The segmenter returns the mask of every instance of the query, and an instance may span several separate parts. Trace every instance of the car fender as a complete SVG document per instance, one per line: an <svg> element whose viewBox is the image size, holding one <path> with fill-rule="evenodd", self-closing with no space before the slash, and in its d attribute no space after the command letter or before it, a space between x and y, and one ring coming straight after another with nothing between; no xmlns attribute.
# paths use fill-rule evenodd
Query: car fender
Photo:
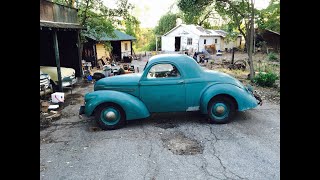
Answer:
<svg viewBox="0 0 320 180"><path fill-rule="evenodd" d="M140 119L149 117L150 115L149 111L145 105L141 100L134 96L133 95L122 92L110 90L98 90L100 91L96 91L86 94L85 97L85 112L86 116L92 116L94 111L100 104L105 103L113 103L117 104L121 106L125 112L126 116L126 120Z"/></svg>
<svg viewBox="0 0 320 180"><path fill-rule="evenodd" d="M220 84L214 84L205 89L200 99L200 112L206 114L207 112L207 107L209 102L214 96L221 95L228 95L234 98L237 104L237 110L239 111L243 111L248 109L255 108L258 104L257 100L255 99L253 95L244 89L232 84L218 83Z"/></svg>

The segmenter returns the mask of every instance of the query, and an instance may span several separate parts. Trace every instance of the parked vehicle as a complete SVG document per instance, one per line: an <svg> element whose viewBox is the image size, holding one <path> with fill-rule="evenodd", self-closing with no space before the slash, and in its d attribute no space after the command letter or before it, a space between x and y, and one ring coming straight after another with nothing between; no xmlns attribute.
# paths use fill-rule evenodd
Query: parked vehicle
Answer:
<svg viewBox="0 0 320 180"><path fill-rule="evenodd" d="M40 96L44 96L42 95L50 93L52 92L52 87L50 81L51 77L47 74L43 73L40 69Z"/></svg>
<svg viewBox="0 0 320 180"><path fill-rule="evenodd" d="M84 98L85 104L79 108L79 115L94 116L96 120L102 129L117 129L124 125L126 120L140 119L149 117L150 113L161 112L198 111L207 115L210 123L226 123L230 121L236 111L243 111L254 108L262 102L258 95L254 95L252 88L246 87L239 81L233 77L224 73L204 69L190 57L186 55L171 54L155 55L148 61L142 73L135 73L101 79L95 83L94 92L87 93Z"/></svg>
<svg viewBox="0 0 320 180"><path fill-rule="evenodd" d="M61 67L61 73L62 83L62 87L65 87L70 86L76 83L77 81L76 77L75 76L75 70L72 68ZM45 73L49 75L50 75L51 79L51 81L50 81L53 87L53 89L55 92L58 88L58 78L57 67L44 66L40 66L40 70Z"/></svg>

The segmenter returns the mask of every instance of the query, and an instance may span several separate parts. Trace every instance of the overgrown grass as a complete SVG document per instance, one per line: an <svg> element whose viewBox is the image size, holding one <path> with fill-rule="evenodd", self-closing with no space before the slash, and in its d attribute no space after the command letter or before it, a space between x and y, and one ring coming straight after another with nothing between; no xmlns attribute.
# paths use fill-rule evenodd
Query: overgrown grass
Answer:
<svg viewBox="0 0 320 180"><path fill-rule="evenodd" d="M276 83L274 82L279 79L278 75L271 71L264 73L263 72L259 72L254 78L253 82L260 86L265 87L274 87L272 86Z"/></svg>
<svg viewBox="0 0 320 180"><path fill-rule="evenodd" d="M228 74L236 78L242 79L246 79L246 78L249 73L248 71L236 70L232 70L223 68L219 68L217 69L212 69L214 70Z"/></svg>
<svg viewBox="0 0 320 180"><path fill-rule="evenodd" d="M279 60L276 54L272 52L270 52L267 57L268 57L268 60L271 61L279 61Z"/></svg>

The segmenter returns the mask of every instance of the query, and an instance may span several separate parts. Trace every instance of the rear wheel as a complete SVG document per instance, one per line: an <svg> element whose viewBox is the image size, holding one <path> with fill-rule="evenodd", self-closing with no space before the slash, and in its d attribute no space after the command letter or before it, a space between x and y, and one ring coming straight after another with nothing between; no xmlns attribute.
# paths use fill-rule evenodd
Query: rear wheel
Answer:
<svg viewBox="0 0 320 180"><path fill-rule="evenodd" d="M230 121L234 114L236 110L235 106L235 102L230 97L224 96L218 96L211 99L208 105L208 110L207 108L209 120L210 123L223 124L230 122Z"/></svg>
<svg viewBox="0 0 320 180"><path fill-rule="evenodd" d="M121 128L125 123L125 115L124 111L119 105L111 103L107 103L109 104L104 104L99 106L96 111L95 114L95 118L97 122L101 129L105 130L109 130Z"/></svg>

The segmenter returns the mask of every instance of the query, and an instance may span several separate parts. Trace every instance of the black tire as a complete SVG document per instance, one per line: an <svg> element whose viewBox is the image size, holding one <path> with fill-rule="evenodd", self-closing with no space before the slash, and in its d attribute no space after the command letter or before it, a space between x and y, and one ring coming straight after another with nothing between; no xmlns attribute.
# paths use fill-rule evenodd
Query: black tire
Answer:
<svg viewBox="0 0 320 180"><path fill-rule="evenodd" d="M104 103L106 104L99 105L96 110L95 113L95 119L100 128L104 130L111 130L118 129L124 126L126 121L125 113L123 109L118 105L113 103ZM106 117L106 114L109 112L113 112L115 115L116 119L113 119L111 120ZM119 116L119 120L118 118Z"/></svg>
<svg viewBox="0 0 320 180"><path fill-rule="evenodd" d="M222 95L214 97L213 97L208 104L208 110L207 108L208 113L207 114L209 119L209 123L222 124L224 124L230 122L234 115L236 110L236 105L234 101L234 100L227 96L220 96ZM212 110L215 109L214 111Z"/></svg>

